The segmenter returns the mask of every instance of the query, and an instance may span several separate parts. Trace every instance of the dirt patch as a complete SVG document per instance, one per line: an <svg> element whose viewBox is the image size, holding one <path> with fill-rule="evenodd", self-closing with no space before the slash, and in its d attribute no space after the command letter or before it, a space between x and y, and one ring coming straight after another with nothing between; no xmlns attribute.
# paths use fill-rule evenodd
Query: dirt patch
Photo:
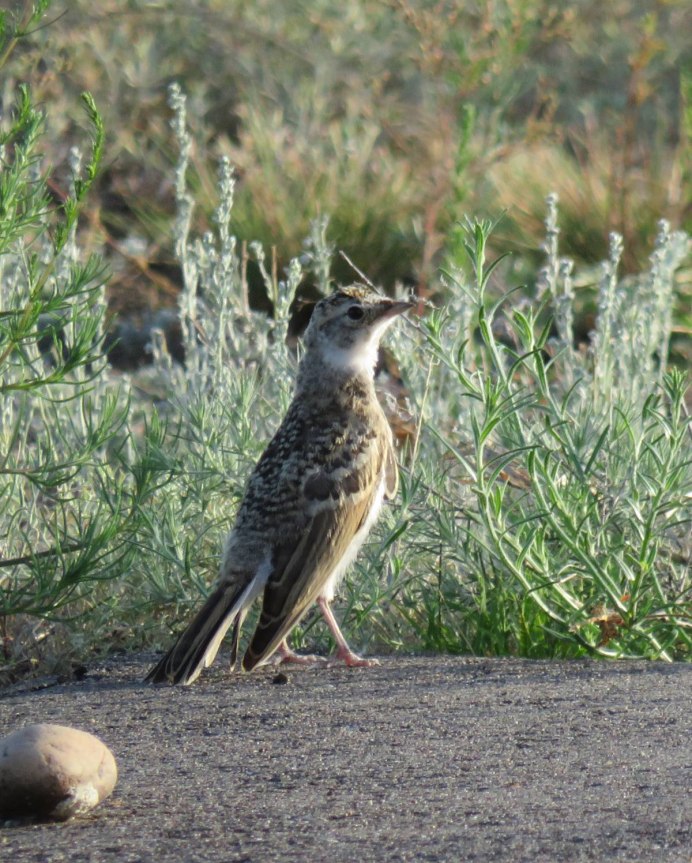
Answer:
<svg viewBox="0 0 692 863"><path fill-rule="evenodd" d="M38 689L16 687L0 695L0 734L34 721L70 724L99 735L116 755L121 776L114 795L87 818L66 824L8 828L0 831L0 858L9 861L98 861L263 863L301 861L587 861L692 861L692 666L637 662L538 662L504 659L387 657L376 669L314 668L287 672L285 681L273 668L240 677L214 668L189 688L151 687L139 683L153 657L128 658L91 667L85 680Z"/></svg>

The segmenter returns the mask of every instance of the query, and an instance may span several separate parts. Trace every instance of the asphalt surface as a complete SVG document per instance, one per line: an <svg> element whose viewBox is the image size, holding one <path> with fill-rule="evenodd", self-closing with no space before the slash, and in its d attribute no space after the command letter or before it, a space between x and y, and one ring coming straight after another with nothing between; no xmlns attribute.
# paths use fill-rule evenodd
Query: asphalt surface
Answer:
<svg viewBox="0 0 692 863"><path fill-rule="evenodd" d="M32 721L66 723L99 735L113 750L121 773L114 795L85 818L69 822L0 829L0 861L148 863L152 861L247 863L390 861L688 861L692 860L692 666L657 663L556 662L438 657L387 657L376 669L314 668L287 671L288 682L278 683L276 668L239 676L213 668L189 688L153 687L139 683L152 659L116 659L92 668L84 680L39 688L17 687L0 693L0 735Z"/></svg>

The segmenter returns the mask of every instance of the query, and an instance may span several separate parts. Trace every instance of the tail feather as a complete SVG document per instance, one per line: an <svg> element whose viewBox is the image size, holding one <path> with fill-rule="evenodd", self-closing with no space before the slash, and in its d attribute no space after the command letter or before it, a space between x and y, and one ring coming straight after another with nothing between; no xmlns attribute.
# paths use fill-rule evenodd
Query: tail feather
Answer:
<svg viewBox="0 0 692 863"><path fill-rule="evenodd" d="M242 607L239 611L235 618L230 638L231 651L230 656L230 665L231 669L234 669L236 665L238 654L240 631L247 612L246 607Z"/></svg>
<svg viewBox="0 0 692 863"><path fill-rule="evenodd" d="M247 590L239 589L237 585L225 585L221 584L211 593L202 607L169 651L146 676L145 682L157 683L190 684L195 680L204 668L209 666L214 660L228 628L235 624L233 635L233 653L236 654L240 625L244 616L243 602Z"/></svg>

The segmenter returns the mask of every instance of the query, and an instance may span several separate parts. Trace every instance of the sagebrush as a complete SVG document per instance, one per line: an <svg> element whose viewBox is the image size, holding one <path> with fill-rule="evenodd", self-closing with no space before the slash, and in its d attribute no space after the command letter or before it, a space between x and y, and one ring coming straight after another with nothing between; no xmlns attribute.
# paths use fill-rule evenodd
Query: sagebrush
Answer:
<svg viewBox="0 0 692 863"><path fill-rule="evenodd" d="M597 654L675 659L689 656L691 616L687 537L690 515L690 444L684 375L666 366L675 272L689 250L687 237L662 223L647 273L619 280L620 239L615 235L601 276L597 325L588 345L576 343L573 330L573 264L558 255L557 199L549 199L544 263L537 296L521 288L503 288L503 262L486 259L493 224L479 219L463 222L448 236L448 259L434 292L445 300L390 340L390 382L382 381L383 396L401 443L402 493L387 511L345 586L342 608L346 630L370 650L429 650L537 656ZM290 399L297 357L285 342L291 304L307 267L323 292L329 289L332 254L325 221L315 223L302 255L280 277L259 244L249 248L272 303L272 317L249 308L246 256L233 231L234 174L227 160L220 163L212 231L197 237L191 231L193 201L186 182L190 143L182 92L174 87L170 97L180 154L176 177L175 245L185 282L178 302L186 364L174 363L161 336L153 336L152 365L132 378L112 370L102 352L104 274L97 258L82 260L75 233L78 208L98 164L102 131L92 102L86 101L95 131L93 154L84 168L73 158L73 194L62 208L50 204L38 152L42 121L25 91L3 140L0 353L2 381L0 561L6 673L21 673L34 662L61 664L104 650L162 645L214 580L221 546L251 467L274 431ZM295 634L298 645L322 646L326 635L311 617Z"/></svg>

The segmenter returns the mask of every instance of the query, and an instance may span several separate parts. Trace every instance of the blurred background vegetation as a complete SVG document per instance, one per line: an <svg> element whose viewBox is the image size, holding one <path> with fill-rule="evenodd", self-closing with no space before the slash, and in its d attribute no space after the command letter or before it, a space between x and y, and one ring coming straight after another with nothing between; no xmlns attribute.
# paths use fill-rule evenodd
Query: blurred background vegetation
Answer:
<svg viewBox="0 0 692 863"><path fill-rule="evenodd" d="M624 273L644 269L660 217L690 230L688 142L691 122L690 11L685 0L577 0L559 5L545 0L440 0L355 0L344 7L322 0L254 0L128 0L59 0L50 4L41 26L6 44L1 84L2 105L11 106L18 83L26 82L47 114L56 199L67 193L69 148L84 137L79 92L90 90L104 118L107 138L105 162L82 225L80 243L104 253L113 272L108 291L111 310L132 316L175 305L181 277L171 249L175 147L169 126L168 85L177 80L188 95L188 112L195 139L191 171L201 231L218 201L215 189L219 157L228 155L237 173L233 228L240 241L259 240L275 252L279 272L301 249L316 215L329 215L329 240L347 253L369 277L389 290L399 280L426 296L443 257L451 226L466 213L505 217L493 237L496 247L514 252L512 279L533 279L540 258L546 195L554 190L560 197L563 254L574 257L582 272L583 334L593 325L590 265L606 257L609 231L620 231L625 241ZM680 277L677 330L689 335L690 270ZM27 21L32 3L8 3L14 22ZM335 261L336 279L353 278L344 261ZM261 307L266 300L255 291L254 303Z"/></svg>

